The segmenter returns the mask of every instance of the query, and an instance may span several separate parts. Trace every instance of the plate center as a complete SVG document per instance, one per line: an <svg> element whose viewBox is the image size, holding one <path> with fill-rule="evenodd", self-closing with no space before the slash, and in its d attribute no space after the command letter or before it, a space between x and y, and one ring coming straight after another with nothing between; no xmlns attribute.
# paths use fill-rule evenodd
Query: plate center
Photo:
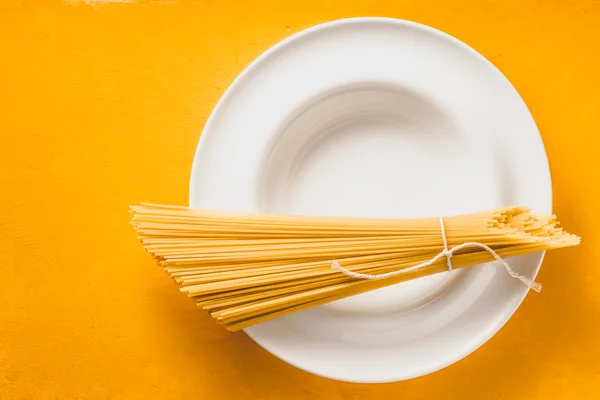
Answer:
<svg viewBox="0 0 600 400"><path fill-rule="evenodd" d="M383 83L370 83L337 88L314 98L290 116L277 135L264 170L261 191L261 207L262 211L311 215L329 215L357 217L427 217L444 215L447 204L461 204L461 183L454 182L453 177L468 176L469 163L469 150L458 133L458 128L443 109L425 96L411 89ZM356 313L375 314L403 313L419 307L433 300L445 290L450 274L440 274L356 296L325 305L321 309L336 314Z"/></svg>

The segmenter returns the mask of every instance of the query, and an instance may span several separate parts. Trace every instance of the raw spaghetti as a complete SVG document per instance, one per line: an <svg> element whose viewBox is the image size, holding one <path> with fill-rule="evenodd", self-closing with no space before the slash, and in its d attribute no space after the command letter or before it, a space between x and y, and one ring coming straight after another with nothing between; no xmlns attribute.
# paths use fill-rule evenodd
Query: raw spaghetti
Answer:
<svg viewBox="0 0 600 400"><path fill-rule="evenodd" d="M580 244L580 238L561 229L555 216L533 214L526 207L512 207L465 215L444 217L442 228L446 229L441 236L440 218L395 219L320 217L215 211L176 206L143 203L131 208L133 225L143 246L198 305L229 330L235 331L272 318L416 278L447 271L449 265L455 269L528 253L555 249ZM538 284L523 277L522 281L539 290ZM485 246L461 247L466 243L477 243ZM513 270L511 276L521 277ZM377 279L358 279L367 276Z"/></svg>

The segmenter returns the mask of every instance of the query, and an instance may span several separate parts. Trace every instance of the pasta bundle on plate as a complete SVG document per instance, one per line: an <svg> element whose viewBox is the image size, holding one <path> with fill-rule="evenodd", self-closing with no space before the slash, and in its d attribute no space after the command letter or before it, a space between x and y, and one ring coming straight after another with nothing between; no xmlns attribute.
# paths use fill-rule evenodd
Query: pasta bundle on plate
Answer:
<svg viewBox="0 0 600 400"><path fill-rule="evenodd" d="M460 268L496 260L494 254L502 258L576 245L580 243L580 237L563 231L554 215L534 215L526 207L510 207L465 215L444 217L441 226L439 218L397 219L320 217L215 211L176 206L143 203L131 207L132 223L143 246L198 305L229 330L235 331L266 320L311 307L398 283L448 270L450 255L452 268ZM485 245L459 248L466 243ZM357 279L352 273L375 279ZM443 252L449 248L457 248L452 252Z"/></svg>

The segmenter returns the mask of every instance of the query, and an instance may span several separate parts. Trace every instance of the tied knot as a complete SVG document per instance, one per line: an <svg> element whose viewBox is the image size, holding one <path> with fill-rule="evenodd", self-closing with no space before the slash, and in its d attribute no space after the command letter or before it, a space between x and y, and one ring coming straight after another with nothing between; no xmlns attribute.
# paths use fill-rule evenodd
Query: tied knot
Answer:
<svg viewBox="0 0 600 400"><path fill-rule="evenodd" d="M441 255L448 258L453 256L453 252L447 249L443 249L445 250L442 250Z"/></svg>

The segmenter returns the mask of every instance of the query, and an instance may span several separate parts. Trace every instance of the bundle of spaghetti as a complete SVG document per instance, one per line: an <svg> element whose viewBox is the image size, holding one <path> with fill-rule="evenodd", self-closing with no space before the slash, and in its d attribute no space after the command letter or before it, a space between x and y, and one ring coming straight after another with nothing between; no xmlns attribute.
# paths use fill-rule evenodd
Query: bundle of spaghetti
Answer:
<svg viewBox="0 0 600 400"><path fill-rule="evenodd" d="M353 272L363 274L383 274L401 270L431 260L447 246L452 247L469 242L484 243L502 258L576 245L581 241L578 236L563 231L554 215L538 215L523 207L510 207L465 215L443 217L447 244L443 243L439 218L402 219L315 217L258 213L229 212L143 203L130 208L132 223L143 246L195 302L229 330L235 331L272 318L416 278L447 271L447 260L442 258L422 268L382 279L356 279L331 268L334 262ZM467 247L452 254L452 265L455 269L493 261L494 256L480 247Z"/></svg>

